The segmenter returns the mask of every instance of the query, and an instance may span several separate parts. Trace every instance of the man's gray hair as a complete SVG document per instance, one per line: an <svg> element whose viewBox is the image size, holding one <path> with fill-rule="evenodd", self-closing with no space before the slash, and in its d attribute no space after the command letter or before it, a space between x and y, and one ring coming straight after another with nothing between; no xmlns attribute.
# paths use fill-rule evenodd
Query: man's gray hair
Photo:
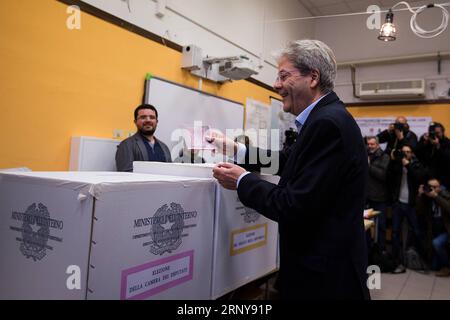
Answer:
<svg viewBox="0 0 450 320"><path fill-rule="evenodd" d="M332 91L334 88L334 83L336 78L337 68L336 60L333 51L324 43L318 40L296 40L288 43L285 48L281 50L276 54L276 58L278 61L285 57L292 62L302 75L306 75L310 74L312 70L318 70L320 74L319 85L322 93L326 93Z"/></svg>
<svg viewBox="0 0 450 320"><path fill-rule="evenodd" d="M370 140L375 140L378 145L379 145L379 140L377 136L366 136L366 141L368 142Z"/></svg>

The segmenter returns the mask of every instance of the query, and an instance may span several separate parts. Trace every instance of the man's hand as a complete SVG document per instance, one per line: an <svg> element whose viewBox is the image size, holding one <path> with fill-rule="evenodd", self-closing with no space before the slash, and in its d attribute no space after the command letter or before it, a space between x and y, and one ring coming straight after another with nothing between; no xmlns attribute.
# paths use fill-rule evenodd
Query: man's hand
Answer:
<svg viewBox="0 0 450 320"><path fill-rule="evenodd" d="M432 145L436 147L438 150L440 146L440 143L439 138L435 137L437 138L433 139L430 137L430 141Z"/></svg>
<svg viewBox="0 0 450 320"><path fill-rule="evenodd" d="M439 195L438 194L433 188L430 192L426 193L425 194L429 197L434 199L435 198Z"/></svg>
<svg viewBox="0 0 450 320"><path fill-rule="evenodd" d="M215 145L219 153L226 155L232 158L236 155L238 146L237 143L232 140L228 138L218 130L209 130L207 136L205 137L206 141Z"/></svg>
<svg viewBox="0 0 450 320"><path fill-rule="evenodd" d="M404 134L402 130L395 129L395 134L398 140L401 141L404 139Z"/></svg>
<svg viewBox="0 0 450 320"><path fill-rule="evenodd" d="M431 191L427 192L426 192L423 184L422 183L419 187L418 192L419 196L423 195L423 194L430 198L435 198L439 195L438 194L433 187L432 189L431 187Z"/></svg>
<svg viewBox="0 0 450 320"><path fill-rule="evenodd" d="M387 129L389 133L393 133L394 131L394 127L395 129L394 124L389 124L388 129Z"/></svg>
<svg viewBox="0 0 450 320"><path fill-rule="evenodd" d="M424 144L429 144L430 142L430 140L429 133L427 132L423 134L423 140Z"/></svg>
<svg viewBox="0 0 450 320"><path fill-rule="evenodd" d="M406 166L411 162L405 158L402 158L402 162L403 166Z"/></svg>
<svg viewBox="0 0 450 320"><path fill-rule="evenodd" d="M424 185L422 183L419 187L418 191L418 195L420 196L425 193L424 189Z"/></svg>
<svg viewBox="0 0 450 320"><path fill-rule="evenodd" d="M233 164L227 163L218 163L213 169L213 175L224 188L232 190L237 190L237 181L239 177L242 173L246 172L246 170L239 166Z"/></svg>

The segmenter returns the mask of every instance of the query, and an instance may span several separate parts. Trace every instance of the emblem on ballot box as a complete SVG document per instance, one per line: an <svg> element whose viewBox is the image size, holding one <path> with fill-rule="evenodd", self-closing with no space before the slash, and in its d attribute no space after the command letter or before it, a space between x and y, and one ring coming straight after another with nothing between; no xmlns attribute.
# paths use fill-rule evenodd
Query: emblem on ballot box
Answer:
<svg viewBox="0 0 450 320"><path fill-rule="evenodd" d="M51 240L62 242L62 238L52 236L50 233L51 228L63 230L63 221L51 219L50 214L47 207L41 203L37 205L34 203L29 206L25 212L17 212L13 211L11 218L14 220L22 222L21 228L10 226L10 229L21 233L21 238L16 236L16 240L20 243L20 252L27 258L31 258L35 261L43 259L46 255L48 250L53 250L53 247L48 245L48 241Z"/></svg>
<svg viewBox="0 0 450 320"><path fill-rule="evenodd" d="M244 214L243 212L244 221L247 223L251 223L255 222L259 219L260 215L257 211L251 208L247 207L244 206Z"/></svg>
<svg viewBox="0 0 450 320"><path fill-rule="evenodd" d="M236 212L238 212L243 218L245 223L253 223L257 221L260 217L260 214L255 210L251 208L244 206L240 200L239 197L236 197L236 208L235 206Z"/></svg>
<svg viewBox="0 0 450 320"><path fill-rule="evenodd" d="M185 224L186 220L196 218L197 216L197 211L186 212L180 204L172 202L170 205L166 204L160 207L152 217L134 220L134 228L139 228L147 226L150 226L150 232L134 235L132 239L138 239L147 237L151 237L151 241L144 242L142 246L150 246L149 250L152 254L161 255L166 252L170 253L178 248L182 243L182 238L189 235L185 231L190 228L196 226L196 224Z"/></svg>

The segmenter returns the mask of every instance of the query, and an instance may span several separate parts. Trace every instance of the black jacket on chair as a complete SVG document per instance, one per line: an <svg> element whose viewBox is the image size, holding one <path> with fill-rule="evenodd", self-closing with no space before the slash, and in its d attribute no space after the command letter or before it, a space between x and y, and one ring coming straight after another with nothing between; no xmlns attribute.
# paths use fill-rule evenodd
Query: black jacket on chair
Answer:
<svg viewBox="0 0 450 320"><path fill-rule="evenodd" d="M369 299L370 295L366 284L367 252L363 222L363 214L368 172L367 155L359 127L335 93L331 92L320 101L311 112L300 133L295 144L287 151L279 153L279 173L281 177L278 186L262 180L252 173L242 178L238 187L238 195L243 204L256 210L265 216L278 222L280 235L280 263L281 295L283 299ZM250 148L250 153L255 151Z"/></svg>

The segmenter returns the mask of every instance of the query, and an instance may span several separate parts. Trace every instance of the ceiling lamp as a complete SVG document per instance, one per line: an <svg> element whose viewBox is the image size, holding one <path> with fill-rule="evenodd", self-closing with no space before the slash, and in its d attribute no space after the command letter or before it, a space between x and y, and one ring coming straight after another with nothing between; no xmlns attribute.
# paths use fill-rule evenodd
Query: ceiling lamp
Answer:
<svg viewBox="0 0 450 320"><path fill-rule="evenodd" d="M389 9L385 19L385 22L382 26L380 30L380 35L379 33L378 39L384 41L394 41L396 38L396 27L394 23L393 22L393 14L392 9Z"/></svg>
<svg viewBox="0 0 450 320"><path fill-rule="evenodd" d="M445 31L448 25L449 14L447 9L443 6L447 4L432 4L426 5L419 7L414 11L407 2L401 1L396 4L390 9L386 15L385 23L381 27L378 39L384 41L394 41L396 38L396 27L393 21L393 9L398 6L402 4L406 6L408 10L412 13L410 24L411 30L418 36L422 38L431 38L435 37L439 35ZM433 7L442 9L442 17L441 24L433 30L428 31L421 28L417 23L417 17L420 13L429 8L435 8Z"/></svg>

